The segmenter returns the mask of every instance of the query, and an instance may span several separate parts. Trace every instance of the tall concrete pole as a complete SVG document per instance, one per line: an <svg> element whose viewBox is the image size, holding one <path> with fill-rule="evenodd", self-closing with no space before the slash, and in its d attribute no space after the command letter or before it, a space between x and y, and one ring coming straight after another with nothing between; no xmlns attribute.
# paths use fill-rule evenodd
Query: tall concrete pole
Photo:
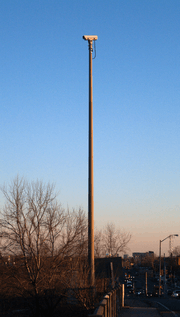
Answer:
<svg viewBox="0 0 180 317"><path fill-rule="evenodd" d="M88 259L90 271L90 286L94 287L95 281L94 259L94 187L93 166L93 86L92 65L93 40L97 40L97 36L83 36L83 39L88 40L89 48L89 160L88 165L89 169L88 174Z"/></svg>
<svg viewBox="0 0 180 317"><path fill-rule="evenodd" d="M93 164L93 97L92 76L92 41L89 40L89 165L88 186L88 258L90 269L90 285L94 287L94 185Z"/></svg>

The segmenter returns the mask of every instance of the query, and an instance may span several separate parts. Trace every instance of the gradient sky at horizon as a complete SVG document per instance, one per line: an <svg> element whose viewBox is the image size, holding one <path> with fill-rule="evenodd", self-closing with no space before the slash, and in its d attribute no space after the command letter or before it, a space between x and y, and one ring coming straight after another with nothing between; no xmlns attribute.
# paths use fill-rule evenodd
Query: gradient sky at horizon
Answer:
<svg viewBox="0 0 180 317"><path fill-rule="evenodd" d="M57 0L0 0L0 44L1 78L0 107L1 185L7 184L18 174L29 180L40 180L54 182L59 193L59 199L64 207L82 207L87 214L88 152L88 43L81 38L85 34L98 34L96 57L93 61L94 142L94 188L95 226L101 230L109 221L115 223L116 227L132 233L132 239L128 253L137 252L154 251L158 254L159 240L171 234L180 234L180 120L180 0L111 0L69 0L65 1ZM168 252L168 241L164 241L161 252ZM174 239L174 246L180 244L180 237ZM4 205L2 194L0 206Z"/></svg>

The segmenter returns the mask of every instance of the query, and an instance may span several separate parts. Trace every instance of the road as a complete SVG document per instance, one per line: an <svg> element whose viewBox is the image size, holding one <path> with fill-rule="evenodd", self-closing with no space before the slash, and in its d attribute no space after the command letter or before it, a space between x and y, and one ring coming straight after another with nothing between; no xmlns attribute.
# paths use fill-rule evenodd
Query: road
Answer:
<svg viewBox="0 0 180 317"><path fill-rule="evenodd" d="M156 297L158 298L154 298L148 299L148 300L151 305L156 304L158 305L158 309L162 312L165 311L169 312L173 312L173 315L179 317L180 315L180 301L179 299L171 298L173 297L160 298Z"/></svg>
<svg viewBox="0 0 180 317"><path fill-rule="evenodd" d="M152 307L157 308L161 316L166 317L180 317L180 299L175 299L170 297L164 298L153 297L147 298L144 296L141 297L133 295L126 295L125 300L125 305L132 307Z"/></svg>
<svg viewBox="0 0 180 317"><path fill-rule="evenodd" d="M176 317L180 317L180 299L172 298L171 296L161 297L145 297L145 295L141 296L138 296L134 294L129 294L129 288L125 286L125 292L126 294L125 299L125 303L127 306L134 307L153 307L157 308L162 317L167 317L165 316L172 317L170 316ZM140 289L144 289L145 291L145 277L143 276L138 276L133 282L134 290ZM149 278L148 281L148 292L153 292L154 285L154 281L153 280Z"/></svg>

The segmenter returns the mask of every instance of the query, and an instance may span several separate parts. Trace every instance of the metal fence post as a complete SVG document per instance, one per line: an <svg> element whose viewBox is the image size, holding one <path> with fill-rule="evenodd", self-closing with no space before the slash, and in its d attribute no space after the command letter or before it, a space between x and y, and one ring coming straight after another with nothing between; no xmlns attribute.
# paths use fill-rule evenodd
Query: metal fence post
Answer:
<svg viewBox="0 0 180 317"><path fill-rule="evenodd" d="M112 306L111 308L112 304L112 296L111 292L107 295L109 295L109 313L108 317L111 317L112 316L111 312L112 310Z"/></svg>
<svg viewBox="0 0 180 317"><path fill-rule="evenodd" d="M108 317L109 307L109 295L105 295L104 298L105 300L106 298L106 304L105 313L105 317Z"/></svg>
<svg viewBox="0 0 180 317"><path fill-rule="evenodd" d="M116 317L116 288L114 291L114 317Z"/></svg>
<svg viewBox="0 0 180 317"><path fill-rule="evenodd" d="M123 283L121 287L122 290L121 295L122 293L121 304L123 308L124 306L124 285Z"/></svg>

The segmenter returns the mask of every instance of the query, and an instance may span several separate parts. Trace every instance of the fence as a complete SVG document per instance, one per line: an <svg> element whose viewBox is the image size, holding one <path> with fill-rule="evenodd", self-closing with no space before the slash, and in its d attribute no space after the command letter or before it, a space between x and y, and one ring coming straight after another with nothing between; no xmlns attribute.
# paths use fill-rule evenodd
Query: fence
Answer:
<svg viewBox="0 0 180 317"><path fill-rule="evenodd" d="M92 317L117 317L118 315L118 313L122 306L124 306L124 285L120 285L115 289L114 289L106 295L103 298L96 309L93 314L90 314L87 316Z"/></svg>

